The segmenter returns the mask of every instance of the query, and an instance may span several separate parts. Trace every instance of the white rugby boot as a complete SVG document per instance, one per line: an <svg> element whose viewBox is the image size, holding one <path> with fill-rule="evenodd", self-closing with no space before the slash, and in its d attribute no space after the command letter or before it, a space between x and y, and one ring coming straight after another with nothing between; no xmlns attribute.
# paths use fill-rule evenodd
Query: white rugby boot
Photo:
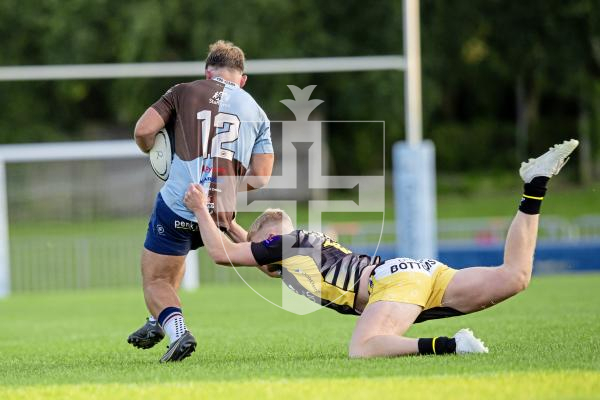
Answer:
<svg viewBox="0 0 600 400"><path fill-rule="evenodd" d="M544 154L536 158L532 158L527 161L522 163L519 172L525 183L530 183L533 178L540 176L551 177L558 174L559 172L569 159L569 155L573 152L580 142L574 139L569 140L566 140L562 143L554 145Z"/></svg>
<svg viewBox="0 0 600 400"><path fill-rule="evenodd" d="M469 329L460 329L454 336L456 343L456 354L481 353L487 353L489 352L488 348L484 345L484 342L474 336L473 332Z"/></svg>

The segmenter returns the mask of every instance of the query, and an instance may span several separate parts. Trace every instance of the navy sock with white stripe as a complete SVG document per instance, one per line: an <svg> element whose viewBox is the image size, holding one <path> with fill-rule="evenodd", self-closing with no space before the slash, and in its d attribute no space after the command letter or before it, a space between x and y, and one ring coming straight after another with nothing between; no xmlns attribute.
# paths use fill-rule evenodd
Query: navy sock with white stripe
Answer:
<svg viewBox="0 0 600 400"><path fill-rule="evenodd" d="M179 339L187 330L181 309L176 307L167 307L160 313L158 317L158 321L160 325L169 337L171 343L172 343Z"/></svg>

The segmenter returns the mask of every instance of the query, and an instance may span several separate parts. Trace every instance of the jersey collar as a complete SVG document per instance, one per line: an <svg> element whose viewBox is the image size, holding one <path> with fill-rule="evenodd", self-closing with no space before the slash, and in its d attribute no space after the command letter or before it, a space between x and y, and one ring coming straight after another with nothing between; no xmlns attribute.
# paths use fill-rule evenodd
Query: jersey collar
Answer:
<svg viewBox="0 0 600 400"><path fill-rule="evenodd" d="M238 87L239 85L233 82L223 79L222 77L216 76L211 79L227 85Z"/></svg>

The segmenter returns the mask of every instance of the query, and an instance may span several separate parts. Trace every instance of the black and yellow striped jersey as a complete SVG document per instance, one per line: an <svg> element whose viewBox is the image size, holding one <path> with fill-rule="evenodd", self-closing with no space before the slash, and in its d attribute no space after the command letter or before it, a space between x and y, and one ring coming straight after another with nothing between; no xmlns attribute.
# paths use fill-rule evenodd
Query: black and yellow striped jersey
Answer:
<svg viewBox="0 0 600 400"><path fill-rule="evenodd" d="M344 314L360 314L355 309L355 302L360 280L360 276L364 268L371 264L371 257L353 253L331 238L321 233L299 230L283 235L278 235L259 243L251 243L251 249L254 257L259 265L279 265L282 270L282 279L289 288L315 302Z"/></svg>

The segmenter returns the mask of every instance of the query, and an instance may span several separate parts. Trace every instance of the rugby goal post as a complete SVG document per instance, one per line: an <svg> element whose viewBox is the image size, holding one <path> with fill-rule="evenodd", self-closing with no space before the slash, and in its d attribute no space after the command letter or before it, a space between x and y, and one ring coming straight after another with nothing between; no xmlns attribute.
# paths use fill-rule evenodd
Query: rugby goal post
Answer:
<svg viewBox="0 0 600 400"><path fill-rule="evenodd" d="M435 148L433 142L422 140L421 60L420 51L420 13L419 0L404 0L403 8L404 26L404 52L406 60L405 82L404 86L406 141L394 143L392 151L393 165L393 179L396 225L396 251L399 256L417 259L437 257L436 179L435 172Z"/></svg>

